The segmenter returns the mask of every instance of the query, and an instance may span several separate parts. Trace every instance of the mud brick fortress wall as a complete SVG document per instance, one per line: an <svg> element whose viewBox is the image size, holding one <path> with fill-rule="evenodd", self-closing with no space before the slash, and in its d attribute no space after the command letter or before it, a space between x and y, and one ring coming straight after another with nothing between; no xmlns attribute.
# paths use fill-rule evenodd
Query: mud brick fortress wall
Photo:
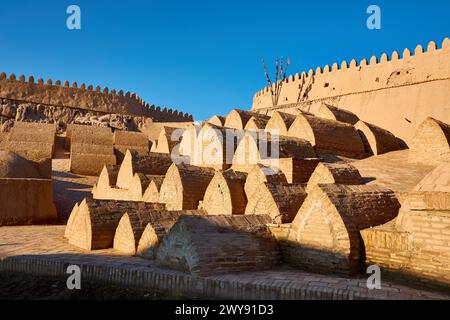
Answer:
<svg viewBox="0 0 450 320"><path fill-rule="evenodd" d="M396 51L389 55L385 53L379 58L374 56L369 60L356 61L337 63L299 74L289 76L283 85L277 107L272 105L271 95L268 87L256 93L253 100L252 111L270 114L275 110L292 113L296 113L298 109L313 112L324 102L353 112L362 120L379 126L390 131L408 144L418 126L425 118L430 116L446 123L450 123L450 40L446 38L439 49L435 42L430 42L425 50L421 45L416 47L413 53L408 49L404 50L401 57Z"/></svg>
<svg viewBox="0 0 450 320"><path fill-rule="evenodd" d="M70 118L69 111L73 111L72 114L79 114L94 113L98 115L114 114L119 116L140 117L152 118L154 121L165 122L175 122L192 121L192 115L175 110L153 106L147 103L134 93L112 90L98 86L95 88L91 85L81 84L80 86L74 81L71 86L67 80L63 84L58 80L54 83L50 79L45 82L42 78L36 82L32 76L26 81L25 76L21 75L18 79L14 73L8 76L4 73L0 73L0 99L8 100L19 104L28 103L37 105L30 110L22 110L26 112L47 114L52 113L65 115ZM1 116L7 118L17 118L16 114L19 110L2 110Z"/></svg>

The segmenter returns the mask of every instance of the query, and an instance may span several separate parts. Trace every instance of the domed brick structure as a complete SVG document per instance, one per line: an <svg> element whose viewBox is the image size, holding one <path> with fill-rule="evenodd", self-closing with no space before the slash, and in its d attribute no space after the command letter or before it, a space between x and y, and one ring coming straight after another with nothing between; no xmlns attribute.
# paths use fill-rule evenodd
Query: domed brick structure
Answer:
<svg viewBox="0 0 450 320"><path fill-rule="evenodd" d="M280 257L277 248L277 244L266 225L271 219L264 215L248 217L239 216L181 216L163 239L156 252L156 263L162 266L200 276L206 276L225 273L236 273L246 271L270 269L279 262Z"/></svg>
<svg viewBox="0 0 450 320"><path fill-rule="evenodd" d="M0 151L0 178L33 178L37 179L41 178L41 175L37 166L37 164L20 156L12 152L6 151Z"/></svg>
<svg viewBox="0 0 450 320"><path fill-rule="evenodd" d="M115 233L113 245L114 249L124 254L131 255L135 255L138 251L138 245L140 244L139 252L149 255L149 247L156 247L155 239L151 239L146 234L142 240L141 239L145 230L160 230L161 228L167 233L166 225L173 225L184 212L179 211L175 212L168 211L164 210L153 210L149 211L143 210L131 211L124 214L119 222Z"/></svg>
<svg viewBox="0 0 450 320"><path fill-rule="evenodd" d="M271 133L273 134L284 135L288 135L288 131L293 122L295 121L296 115L291 114L278 111L274 111L272 115L265 128L266 131Z"/></svg>
<svg viewBox="0 0 450 320"><path fill-rule="evenodd" d="M215 173L214 169L198 167L184 164L172 164L168 170L161 186L159 202L166 204L168 210L188 210L197 209L199 203L204 197L207 188Z"/></svg>
<svg viewBox="0 0 450 320"><path fill-rule="evenodd" d="M417 129L412 141L409 146L410 150L408 162L415 163L433 164L437 165L443 161L450 161L450 125L430 117L427 117Z"/></svg>
<svg viewBox="0 0 450 320"><path fill-rule="evenodd" d="M86 198L79 206L78 211L73 211L74 217L69 217L70 224L66 228L66 236L71 244L86 250L92 250L112 248L115 232L120 220L125 213L135 212L139 210L149 211L158 210L164 210L165 206L161 204L146 203L140 202L117 201L109 200L98 200Z"/></svg>
<svg viewBox="0 0 450 320"><path fill-rule="evenodd" d="M251 118L253 116L258 116L258 114L248 111L236 109L233 109L226 117L225 124L224 122L224 127L229 128L241 130L245 130L244 129L247 123Z"/></svg>
<svg viewBox="0 0 450 320"><path fill-rule="evenodd" d="M316 186L308 195L295 218L292 225L283 254L285 258L289 263L307 270L312 270L316 272L335 273L347 275L354 275L360 271L364 262L361 252L363 245L360 239L360 230L381 225L396 218L399 210L400 204L392 191L374 186L361 186L328 184Z"/></svg>
<svg viewBox="0 0 450 320"><path fill-rule="evenodd" d="M363 184L363 180L358 170L353 166L349 164L339 163L319 163L311 176L309 180L306 188L306 192L311 192L314 187L319 184L332 184L355 185L359 185Z"/></svg>
<svg viewBox="0 0 450 320"><path fill-rule="evenodd" d="M160 153L171 154L178 145L178 148L181 141L181 138L185 130L182 128L168 127L164 126L157 139L157 143L152 146L151 151L153 152ZM178 150L174 151L178 153Z"/></svg>
<svg viewBox="0 0 450 320"><path fill-rule="evenodd" d="M264 130L267 124L270 119L270 117L265 115L259 114L261 115L253 116L248 120L248 121L244 128L244 130L251 130L255 131Z"/></svg>
<svg viewBox="0 0 450 320"><path fill-rule="evenodd" d="M207 122L214 125L218 127L223 127L225 123L226 117L217 115L214 115L214 116L207 120Z"/></svg>
<svg viewBox="0 0 450 320"><path fill-rule="evenodd" d="M365 158L366 156L364 145L359 134L353 126L348 124L336 121L313 116L308 114L299 114L289 130L289 135L295 137L307 140L313 145L318 154L330 154L359 159Z"/></svg>
<svg viewBox="0 0 450 320"><path fill-rule="evenodd" d="M351 112L331 105L330 104L322 103L315 114L317 116L323 118L342 122L347 123L351 125L355 125L359 120L358 116Z"/></svg>
<svg viewBox="0 0 450 320"><path fill-rule="evenodd" d="M360 121L356 123L355 127L360 134L366 149L366 153L370 155L378 155L393 151L400 150L400 145L398 139L394 135L388 131L372 124L366 122Z"/></svg>
<svg viewBox="0 0 450 320"><path fill-rule="evenodd" d="M146 155L141 155L136 152L132 152L128 150L125 155L124 159L121 165L118 173L117 182L117 187L124 189L129 189L135 173L141 173L149 175L164 175L172 164L172 161L169 155L165 154L157 153L150 153Z"/></svg>
<svg viewBox="0 0 450 320"><path fill-rule="evenodd" d="M247 194L248 202L245 211L245 215L267 215L271 217L273 223L281 224L282 223L291 223L307 195L303 184L275 184L266 182L260 185L252 194Z"/></svg>
<svg viewBox="0 0 450 320"><path fill-rule="evenodd" d="M202 202L201 208L205 210L210 215L229 215L244 214L247 202L247 198L245 194L244 186L247 176L245 173L239 172L230 169L225 171L217 171L209 184Z"/></svg>

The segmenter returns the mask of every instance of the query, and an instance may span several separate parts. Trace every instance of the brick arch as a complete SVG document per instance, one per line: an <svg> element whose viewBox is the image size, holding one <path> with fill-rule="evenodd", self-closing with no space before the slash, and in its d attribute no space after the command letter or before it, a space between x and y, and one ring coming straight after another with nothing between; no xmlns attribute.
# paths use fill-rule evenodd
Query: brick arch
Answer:
<svg viewBox="0 0 450 320"><path fill-rule="evenodd" d="M164 205L160 204L136 202L132 202L108 200L101 200L86 198L81 204L73 217L70 227L67 231L67 236L69 243L84 249L89 250L105 249L113 247L114 238L116 230L121 219L126 212L131 214L140 210L149 212L164 209Z"/></svg>
<svg viewBox="0 0 450 320"><path fill-rule="evenodd" d="M118 173L121 165L104 165L104 166L100 174L97 182L93 188L92 192L94 199L109 199L113 196L111 190L116 184L117 180Z"/></svg>
<svg viewBox="0 0 450 320"><path fill-rule="evenodd" d="M258 191L259 186L267 182L275 184L286 184L288 183L285 175L281 171L277 171L269 167L259 164L253 166L249 171L245 182L244 189L248 198L254 193Z"/></svg>
<svg viewBox="0 0 450 320"><path fill-rule="evenodd" d="M68 238L71 233L73 229L73 223L78 212L80 206L83 205L84 205L85 200L82 200L84 201L80 204L76 203L75 204L69 216L66 226L64 234L64 238Z"/></svg>
<svg viewBox="0 0 450 320"><path fill-rule="evenodd" d="M259 185L253 194L247 194L248 202L245 211L245 215L257 215L264 214L270 216L273 223L291 223L306 197L306 193L302 184L277 184L265 182Z"/></svg>
<svg viewBox="0 0 450 320"><path fill-rule="evenodd" d="M92 250L92 238L91 219L89 213L89 207L86 198L85 198L76 211L75 209L76 205L70 216L67 224L66 229L65 235L71 244L88 250Z"/></svg>
<svg viewBox="0 0 450 320"><path fill-rule="evenodd" d="M310 114L304 113L297 115L296 119L290 128L288 134L291 136L307 140L314 146L317 153L339 155L359 159L366 157L365 150L362 140L355 128L350 124L314 116Z"/></svg>
<svg viewBox="0 0 450 320"><path fill-rule="evenodd" d="M150 259L155 259L156 249L159 245L163 235L159 236L158 231L162 230L155 229L153 225L149 223L145 228L142 234L138 244L137 250L137 254L145 258Z"/></svg>
<svg viewBox="0 0 450 320"><path fill-rule="evenodd" d="M345 223L337 209L327 196L320 188L316 187L308 196L304 202L297 215L292 223L292 229L289 236L289 241L300 245L294 249L297 252L289 254L293 263L308 270L331 271L341 274L351 275L359 272L360 258L360 248L359 233L355 226L351 223Z"/></svg>
<svg viewBox="0 0 450 320"><path fill-rule="evenodd" d="M319 108L317 112L315 115L323 118L346 123L353 125L359 121L359 120L358 116L351 112L343 109L341 109L325 103L322 103Z"/></svg>
<svg viewBox="0 0 450 320"><path fill-rule="evenodd" d="M335 183L349 185L358 185L362 184L362 178L358 170L353 166L349 164L343 163L322 163L324 162L318 164L314 171L309 179L306 189L307 192L311 192L317 184L333 184Z"/></svg>
<svg viewBox="0 0 450 320"><path fill-rule="evenodd" d="M136 238L138 238L138 223L140 228L142 225L137 217L133 217L135 221L131 222L130 215L127 211L120 220L115 232L113 247L116 250L124 254L130 255L134 255L136 252Z"/></svg>
<svg viewBox="0 0 450 320"><path fill-rule="evenodd" d="M165 175L172 163L172 161L169 155L157 153L150 153L142 155L135 151L127 150L124 158L120 166L117 177L117 182L116 184L118 188L129 189L132 183L135 173L140 173L148 175Z"/></svg>
<svg viewBox="0 0 450 320"><path fill-rule="evenodd" d="M230 166L227 162L227 153L230 160L234 153L235 148L234 141L229 150L227 148L227 129L213 125L209 123L205 123L199 131L194 140L194 146L192 160L191 164L219 169L226 169Z"/></svg>
<svg viewBox="0 0 450 320"><path fill-rule="evenodd" d="M161 186L164 178L164 176L160 175L153 175L150 183L145 191L143 196L142 201L155 203L159 201L159 198Z"/></svg>
<svg viewBox="0 0 450 320"><path fill-rule="evenodd" d="M369 123L360 120L355 126L359 133L365 146L366 153L370 155L378 155L386 153L392 151L399 150L400 146L398 141L396 137L389 131Z"/></svg>
<svg viewBox="0 0 450 320"><path fill-rule="evenodd" d="M295 137L302 138L308 141L314 146L316 142L316 139L312 127L307 120L303 115L299 114L300 115L297 115L295 120L292 124L288 132L289 136L293 136Z"/></svg>
<svg viewBox="0 0 450 320"><path fill-rule="evenodd" d="M178 145L179 147L180 140L185 129L172 127L168 127L164 126L159 135L157 140L158 142L156 147L153 151L160 153L172 154L172 152ZM176 138L178 135L178 141Z"/></svg>
<svg viewBox="0 0 450 320"><path fill-rule="evenodd" d="M140 173L135 173L132 180L130 187L127 192L127 199L130 201L142 201L143 197L143 195L145 191L151 182L151 178L148 176L144 174Z"/></svg>
<svg viewBox="0 0 450 320"><path fill-rule="evenodd" d="M409 161L414 163L437 164L442 161L450 161L450 125L430 117L429 117L423 121L417 129L410 145Z"/></svg>
<svg viewBox="0 0 450 320"><path fill-rule="evenodd" d="M179 210L183 209L183 193L184 191L183 186L178 168L174 163L168 170L161 186L160 192L160 196L159 201L166 204L167 208L170 210Z"/></svg>
<svg viewBox="0 0 450 320"><path fill-rule="evenodd" d="M199 203L203 198L207 188L214 175L214 169L197 167L189 165L181 164L178 165L174 163L168 170L161 186L160 195L160 202L166 204L168 210L186 210L197 209Z"/></svg>
<svg viewBox="0 0 450 320"><path fill-rule="evenodd" d="M272 115L265 128L266 131L272 133L277 133L280 135L287 135L289 129L292 124L295 120L296 116L295 115L277 111L275 111Z"/></svg>
<svg viewBox="0 0 450 320"><path fill-rule="evenodd" d="M260 162L261 158L259 150L259 145L260 141L257 133L253 132L247 132L238 143L233 157L233 163L232 168L239 171L248 172L255 165Z"/></svg>
<svg viewBox="0 0 450 320"><path fill-rule="evenodd" d="M228 128L230 128L242 130L244 129L247 123L254 114L248 111L236 109L233 109L226 117L224 126Z"/></svg>
<svg viewBox="0 0 450 320"><path fill-rule="evenodd" d="M189 159L189 163L192 163L197 141L197 136L200 130L199 126L195 124L190 124L186 129L182 135L178 151L180 155Z"/></svg>
<svg viewBox="0 0 450 320"><path fill-rule="evenodd" d="M265 128L270 118L269 116L261 115L257 116L252 116L248 121L244 128L244 130L250 130L257 131L261 130Z"/></svg>
<svg viewBox="0 0 450 320"><path fill-rule="evenodd" d="M212 116L207 122L214 125L219 127L223 127L225 123L225 117L217 115Z"/></svg>
<svg viewBox="0 0 450 320"><path fill-rule="evenodd" d="M120 220L115 232L113 248L124 254L133 255L139 253L149 258L153 258L151 252L158 244L158 239L164 236L175 223L179 216L185 213L181 211L173 212L167 212L162 206L158 209L156 206L154 210L140 210L128 212L125 213Z"/></svg>
<svg viewBox="0 0 450 320"><path fill-rule="evenodd" d="M200 276L206 276L221 273L233 273L245 271L271 269L278 260L277 246L266 225L271 221L269 217L262 215L251 219L241 216L181 216L163 239L156 252L156 263L165 267ZM231 263L225 260L230 257L240 257Z"/></svg>
<svg viewBox="0 0 450 320"><path fill-rule="evenodd" d="M206 190L202 205L202 208L210 215L221 215L219 214L227 215L244 214L247 202L247 198L245 194L244 186L247 174L235 171L230 169L225 171L217 171L208 186Z"/></svg>

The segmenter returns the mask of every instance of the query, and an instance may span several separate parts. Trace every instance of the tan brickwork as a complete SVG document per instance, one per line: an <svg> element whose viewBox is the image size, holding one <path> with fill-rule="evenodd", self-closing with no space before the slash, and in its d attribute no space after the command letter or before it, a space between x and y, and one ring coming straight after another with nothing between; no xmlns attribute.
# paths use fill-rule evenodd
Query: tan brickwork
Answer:
<svg viewBox="0 0 450 320"><path fill-rule="evenodd" d="M150 178L150 183L145 191L143 196L142 201L147 202L154 202L154 203L159 201L160 191L162 183L164 179L164 175L151 175Z"/></svg>
<svg viewBox="0 0 450 320"><path fill-rule="evenodd" d="M283 112L276 111L272 113L272 115L265 128L266 131L274 134L283 135L288 135L288 131L293 122L295 121L296 115L291 114Z"/></svg>
<svg viewBox="0 0 450 320"><path fill-rule="evenodd" d="M253 116L249 119L244 128L244 130L254 130L252 131L264 130L267 124L271 117L264 115L260 114L256 116Z"/></svg>
<svg viewBox="0 0 450 320"><path fill-rule="evenodd" d="M53 184L51 179L28 179L22 178L18 179L10 178L0 178L0 226L5 225L43 224L55 223L57 220L56 208L53 202Z"/></svg>
<svg viewBox="0 0 450 320"><path fill-rule="evenodd" d="M384 129L369 123L360 121L355 124L355 127L358 131L364 144L367 155L378 155L393 151L400 150L400 144L397 138L390 132Z"/></svg>
<svg viewBox="0 0 450 320"><path fill-rule="evenodd" d="M354 185L358 185L363 184L362 178L359 172L355 167L350 164L338 163L322 163L324 162L318 164L315 170L312 174L309 180L306 188L306 192L311 192L314 187L319 184L333 184Z"/></svg>
<svg viewBox="0 0 450 320"><path fill-rule="evenodd" d="M265 182L266 183L260 184L258 188L254 189L252 194L247 194L248 202L245 211L245 215L259 215L263 214L271 217L273 223L291 223L307 195L304 188L304 184L276 184Z"/></svg>
<svg viewBox="0 0 450 320"><path fill-rule="evenodd" d="M246 271L271 269L279 260L279 255L276 244L266 225L271 219L267 216L208 216L202 217L184 216L179 218L177 222L163 239L156 253L156 262L162 266L201 276L214 274L231 273Z"/></svg>
<svg viewBox="0 0 450 320"><path fill-rule="evenodd" d="M100 174L102 170L105 165L116 165L116 158L114 154L105 155L103 154L93 154L95 153L87 154L81 153L77 154L71 154L70 163L70 171L74 173L92 176L96 176Z"/></svg>
<svg viewBox="0 0 450 320"><path fill-rule="evenodd" d="M369 186L323 185L318 184L308 195L293 222L287 241L283 242L283 255L287 262L305 269L350 275L358 274L365 260L361 254L362 244L360 238L359 230L377 226L385 223L393 219L397 216L400 205L393 192L382 188Z"/></svg>
<svg viewBox="0 0 450 320"><path fill-rule="evenodd" d="M71 222L69 229L67 231L67 236L69 243L86 250L92 250L112 248L115 232L120 220L124 214L143 210L147 211L164 209L164 205L158 204L138 202L117 201L109 200L98 200L86 198L80 205L77 211L72 211L75 215Z"/></svg>
<svg viewBox="0 0 450 320"><path fill-rule="evenodd" d="M244 188L245 182L247 177L247 173L238 172L230 169L225 171L217 171L207 188L201 206L209 215L229 215L244 214L247 201Z"/></svg>
<svg viewBox="0 0 450 320"><path fill-rule="evenodd" d="M172 163L166 174L160 190L160 197L159 202L166 204L168 210L188 210L197 209L200 201L203 199L207 188L215 173L214 169L204 168L183 164L177 165Z"/></svg>
<svg viewBox="0 0 450 320"><path fill-rule="evenodd" d="M216 126L220 127L224 126L226 117L218 115L214 115L214 116L207 120L207 122Z"/></svg>
<svg viewBox="0 0 450 320"><path fill-rule="evenodd" d="M291 136L307 140L313 145L318 154L332 154L339 155L351 158L360 159L366 157L364 145L359 134L353 126L345 123L318 117L307 114L299 114L294 122L291 126L288 133Z"/></svg>
<svg viewBox="0 0 450 320"><path fill-rule="evenodd" d="M347 110L339 108L336 107L326 103L321 103L320 107L318 109L316 113L315 111L315 115L319 117L336 121L347 123L351 125L355 125L359 120L358 116L351 112Z"/></svg>
<svg viewBox="0 0 450 320"><path fill-rule="evenodd" d="M141 155L134 151L127 151L125 155L124 159L120 166L117 181L117 187L124 189L129 189L133 178L135 173L141 173L149 175L161 175L165 174L172 163L170 156L166 154L156 153L152 152L146 155Z"/></svg>
<svg viewBox="0 0 450 320"><path fill-rule="evenodd" d="M450 161L450 125L430 117L428 117L417 129L410 145L409 162L416 163L433 164L437 165L444 161Z"/></svg>
<svg viewBox="0 0 450 320"><path fill-rule="evenodd" d="M258 192L259 187L265 183L278 184L287 184L288 182L283 172L265 166L261 164L253 165L247 176L247 178L244 187L245 192L248 198L249 197Z"/></svg>
<svg viewBox="0 0 450 320"><path fill-rule="evenodd" d="M229 128L241 130L244 130L245 127L252 116L258 117L260 115L259 114L248 111L236 109L233 109L226 117L224 125L224 127Z"/></svg>
<svg viewBox="0 0 450 320"><path fill-rule="evenodd" d="M149 259L154 259L154 253L161 240L176 222L181 215L202 215L203 211L168 211L164 209L154 209L150 210L146 207L140 210L124 214L119 223L115 233L113 247L118 251L124 254L131 255L138 254Z"/></svg>

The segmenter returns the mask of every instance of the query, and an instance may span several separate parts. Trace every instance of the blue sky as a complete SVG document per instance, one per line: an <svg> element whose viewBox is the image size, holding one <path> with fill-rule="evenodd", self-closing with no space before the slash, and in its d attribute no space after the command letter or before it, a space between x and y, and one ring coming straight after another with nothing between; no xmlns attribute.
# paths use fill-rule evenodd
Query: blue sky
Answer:
<svg viewBox="0 0 450 320"><path fill-rule="evenodd" d="M450 36L450 0L409 1L404 0L300 1L221 1L136 1L86 1L82 0L64 1L1 1L0 5L0 71L39 77L73 81L136 92L148 102L163 106L174 107L193 114L196 120L206 119L215 114L226 114L233 108L250 108L254 93L266 84L261 64L261 58L265 59L272 71L275 56L289 56L292 62L289 70L293 73L344 60L360 59L408 47L412 49L418 44L426 45L430 39L440 43L446 36ZM379 5L382 11L382 30L371 31L366 28L366 8L372 4ZM66 28L66 8L71 4L79 5L82 13L82 30L70 31Z"/></svg>

